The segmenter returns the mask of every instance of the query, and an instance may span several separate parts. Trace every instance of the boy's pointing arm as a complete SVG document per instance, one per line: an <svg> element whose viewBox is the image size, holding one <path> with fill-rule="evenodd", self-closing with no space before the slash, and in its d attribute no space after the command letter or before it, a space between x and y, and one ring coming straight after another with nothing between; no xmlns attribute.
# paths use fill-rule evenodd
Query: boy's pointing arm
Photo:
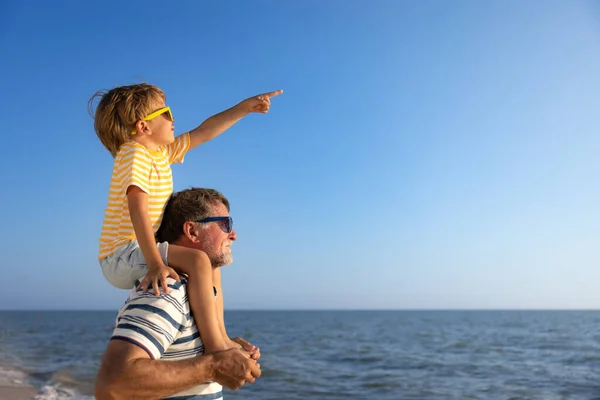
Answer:
<svg viewBox="0 0 600 400"><path fill-rule="evenodd" d="M238 104L226 110L212 116L207 119L200 125L196 128L190 131L190 150L201 144L210 140L222 133L248 114L251 113L261 113L266 114L270 107L270 99L282 93L284 90L280 90L258 95L244 100Z"/></svg>

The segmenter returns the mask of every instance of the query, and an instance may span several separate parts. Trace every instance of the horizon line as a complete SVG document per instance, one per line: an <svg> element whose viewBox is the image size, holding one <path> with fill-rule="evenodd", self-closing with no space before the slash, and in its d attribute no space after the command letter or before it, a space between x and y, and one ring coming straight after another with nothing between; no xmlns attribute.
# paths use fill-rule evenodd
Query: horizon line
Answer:
<svg viewBox="0 0 600 400"><path fill-rule="evenodd" d="M300 312L313 311L317 312L321 311L325 312L336 311L344 312L361 311L404 311L408 312L419 311L433 312L446 311L600 311L600 308L299 308L279 309L275 308L269 309L258 308L252 309L233 308L224 310L225 312L230 311L253 312ZM19 308L9 309L0 308L0 312L83 312L87 311L106 312L118 312L119 309L89 308L91 309L65 309L61 308L53 309L38 309L34 308L28 309Z"/></svg>

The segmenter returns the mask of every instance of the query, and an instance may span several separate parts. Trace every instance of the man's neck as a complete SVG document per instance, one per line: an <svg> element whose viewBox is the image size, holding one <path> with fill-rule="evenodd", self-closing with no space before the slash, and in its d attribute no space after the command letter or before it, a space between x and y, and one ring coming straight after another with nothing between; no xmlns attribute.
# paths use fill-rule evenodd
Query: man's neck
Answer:
<svg viewBox="0 0 600 400"><path fill-rule="evenodd" d="M183 247L200 251L202 251L202 250L196 247L196 243L193 242L188 238L184 235L181 235L181 236L171 243L168 244ZM213 270L217 268L211 260L211 266Z"/></svg>

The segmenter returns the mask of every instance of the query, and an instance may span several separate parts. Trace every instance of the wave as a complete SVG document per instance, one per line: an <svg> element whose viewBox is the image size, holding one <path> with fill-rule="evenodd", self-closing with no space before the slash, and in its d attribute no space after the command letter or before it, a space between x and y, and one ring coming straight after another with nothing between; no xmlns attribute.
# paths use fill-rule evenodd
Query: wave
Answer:
<svg viewBox="0 0 600 400"><path fill-rule="evenodd" d="M75 382L67 375L59 372L39 374L29 372L19 368L11 366L0 366L0 387L31 389L38 391L34 398L36 400L94 400L93 396L85 395L77 390L77 382Z"/></svg>

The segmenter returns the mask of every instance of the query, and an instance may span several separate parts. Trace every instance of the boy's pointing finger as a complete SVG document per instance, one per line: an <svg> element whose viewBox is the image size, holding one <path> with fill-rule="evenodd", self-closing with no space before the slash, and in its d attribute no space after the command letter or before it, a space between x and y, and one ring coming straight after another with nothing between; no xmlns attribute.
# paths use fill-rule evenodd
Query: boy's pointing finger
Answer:
<svg viewBox="0 0 600 400"><path fill-rule="evenodd" d="M267 96L265 97L270 98L279 95L283 93L283 90L276 90L278 91L269 92L271 93L267 93L263 96Z"/></svg>

